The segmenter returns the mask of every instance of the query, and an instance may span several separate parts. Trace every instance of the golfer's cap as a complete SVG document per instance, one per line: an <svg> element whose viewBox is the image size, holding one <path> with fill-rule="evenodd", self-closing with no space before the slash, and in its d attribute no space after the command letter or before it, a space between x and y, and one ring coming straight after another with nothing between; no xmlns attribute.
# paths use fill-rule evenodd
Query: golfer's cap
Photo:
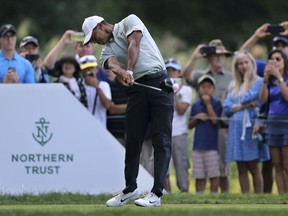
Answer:
<svg viewBox="0 0 288 216"><path fill-rule="evenodd" d="M198 82L198 86L199 85L204 81L206 80L209 81L215 86L216 81L215 80L213 77L207 74L206 74L204 75L203 75L199 78L197 84Z"/></svg>
<svg viewBox="0 0 288 216"><path fill-rule="evenodd" d="M23 38L20 43L20 48L21 48L27 44L30 43L34 44L37 48L39 45L38 39L32 36L27 36Z"/></svg>
<svg viewBox="0 0 288 216"><path fill-rule="evenodd" d="M98 66L96 57L93 55L87 55L80 58L80 69L83 70L87 68L93 67L97 67Z"/></svg>
<svg viewBox="0 0 288 216"><path fill-rule="evenodd" d="M9 24L4 24L6 25L2 25L0 29L0 37L4 36L7 32L10 32L15 35L16 34L16 30L13 25Z"/></svg>
<svg viewBox="0 0 288 216"><path fill-rule="evenodd" d="M82 29L85 35L85 38L83 44L85 45L90 41L92 34L93 30L98 24L99 23L103 21L105 19L99 16L91 16L86 18L85 19L83 23L82 28Z"/></svg>
<svg viewBox="0 0 288 216"><path fill-rule="evenodd" d="M181 65L179 61L173 58L170 58L166 60L165 63L165 67L168 68L170 67L176 70L181 71Z"/></svg>

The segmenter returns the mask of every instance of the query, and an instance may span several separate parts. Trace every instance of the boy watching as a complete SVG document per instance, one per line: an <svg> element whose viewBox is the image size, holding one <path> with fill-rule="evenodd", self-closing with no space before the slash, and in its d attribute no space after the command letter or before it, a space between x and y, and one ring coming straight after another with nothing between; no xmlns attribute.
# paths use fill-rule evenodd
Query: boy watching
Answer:
<svg viewBox="0 0 288 216"><path fill-rule="evenodd" d="M210 189L211 193L217 193L219 184L219 178L220 174L219 169L218 137L218 130L219 126L218 122L221 115L222 109L221 101L215 99L212 96L215 90L215 79L209 75L205 74L198 79L199 96L199 100L194 103L191 110L191 114L188 126L190 130L195 127L194 140L192 152L193 176L196 180L196 193L202 193L205 191L206 181L207 176L210 180Z"/></svg>

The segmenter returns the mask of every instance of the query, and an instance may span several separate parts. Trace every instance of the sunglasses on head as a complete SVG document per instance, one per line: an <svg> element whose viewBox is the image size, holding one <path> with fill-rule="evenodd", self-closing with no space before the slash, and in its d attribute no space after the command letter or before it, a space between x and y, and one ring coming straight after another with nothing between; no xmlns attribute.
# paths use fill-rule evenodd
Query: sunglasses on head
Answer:
<svg viewBox="0 0 288 216"><path fill-rule="evenodd" d="M179 62L175 59L171 58L167 60L166 59L165 64L171 63L175 64L179 64Z"/></svg>
<svg viewBox="0 0 288 216"><path fill-rule="evenodd" d="M80 63L82 64L91 63L92 62L96 62L92 59L86 58L85 60Z"/></svg>

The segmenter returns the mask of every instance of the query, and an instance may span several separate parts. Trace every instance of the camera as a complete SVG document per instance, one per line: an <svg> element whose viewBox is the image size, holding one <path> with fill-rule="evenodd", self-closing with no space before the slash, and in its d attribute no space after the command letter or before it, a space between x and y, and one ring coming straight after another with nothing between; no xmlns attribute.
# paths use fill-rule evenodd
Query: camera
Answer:
<svg viewBox="0 0 288 216"><path fill-rule="evenodd" d="M206 56L210 56L216 53L216 47L214 46L205 46L200 49L201 54Z"/></svg>
<svg viewBox="0 0 288 216"><path fill-rule="evenodd" d="M276 24L271 24L273 25L269 25L267 28L266 32L270 32L272 34L278 34L285 31L284 27L280 25Z"/></svg>

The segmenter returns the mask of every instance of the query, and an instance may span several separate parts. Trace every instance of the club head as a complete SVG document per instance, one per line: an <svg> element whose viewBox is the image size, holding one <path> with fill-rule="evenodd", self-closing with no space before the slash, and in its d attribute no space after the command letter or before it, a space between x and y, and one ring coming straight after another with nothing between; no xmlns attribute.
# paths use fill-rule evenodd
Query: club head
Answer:
<svg viewBox="0 0 288 216"><path fill-rule="evenodd" d="M173 86L175 82L174 81L172 78L168 78L164 79L164 80L160 82L160 89L164 92L169 93L174 92L174 90Z"/></svg>

